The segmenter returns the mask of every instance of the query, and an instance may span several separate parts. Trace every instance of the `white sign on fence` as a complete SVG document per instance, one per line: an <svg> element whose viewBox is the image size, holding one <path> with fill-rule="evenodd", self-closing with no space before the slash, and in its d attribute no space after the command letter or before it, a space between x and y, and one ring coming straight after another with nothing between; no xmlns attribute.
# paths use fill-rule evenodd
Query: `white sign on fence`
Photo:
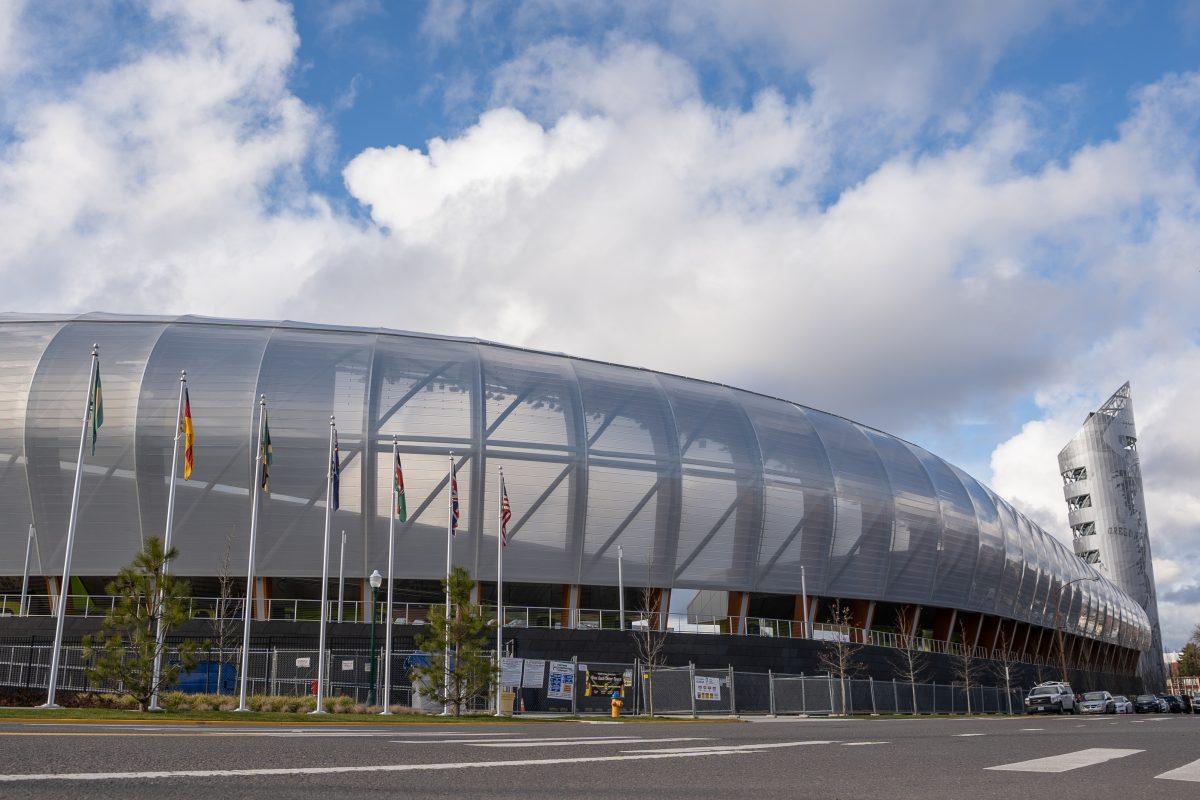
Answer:
<svg viewBox="0 0 1200 800"><path fill-rule="evenodd" d="M812 630L812 639L822 641L849 642L850 638L847 633L840 631Z"/></svg>
<svg viewBox="0 0 1200 800"><path fill-rule="evenodd" d="M546 660L540 659L525 659L524 671L521 685L524 688L542 688L545 681L546 668L547 664Z"/></svg>
<svg viewBox="0 0 1200 800"><path fill-rule="evenodd" d="M341 667L342 671L352 671L354 668L354 660L341 660Z"/></svg>
<svg viewBox="0 0 1200 800"><path fill-rule="evenodd" d="M566 700L572 700L574 691L574 679L575 671L573 662L549 661L549 680L547 692L547 697L551 699Z"/></svg>
<svg viewBox="0 0 1200 800"><path fill-rule="evenodd" d="M521 686L521 678L524 659L518 658L501 658L500 663L500 683L502 687L512 688Z"/></svg>
<svg viewBox="0 0 1200 800"><path fill-rule="evenodd" d="M307 668L311 667L311 657L299 657L295 659L295 666L298 668Z"/></svg>
<svg viewBox="0 0 1200 800"><path fill-rule="evenodd" d="M694 676L694 696L696 700L715 701L721 701L721 682L719 678L706 676Z"/></svg>

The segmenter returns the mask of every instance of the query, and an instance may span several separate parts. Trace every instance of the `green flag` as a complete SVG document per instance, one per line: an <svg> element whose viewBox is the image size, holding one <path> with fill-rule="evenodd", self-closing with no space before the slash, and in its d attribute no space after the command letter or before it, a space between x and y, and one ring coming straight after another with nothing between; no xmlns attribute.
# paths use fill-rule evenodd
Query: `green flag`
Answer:
<svg viewBox="0 0 1200 800"><path fill-rule="evenodd" d="M404 482L401 464L398 453L395 458L394 473L394 491L396 499L396 512L400 522L405 523L407 519L405 492Z"/></svg>
<svg viewBox="0 0 1200 800"><path fill-rule="evenodd" d="M91 453L95 455L97 437L99 428L103 425L104 417L101 379L98 362L97 364L91 394L90 406L91 414L91 434L92 438Z"/></svg>
<svg viewBox="0 0 1200 800"><path fill-rule="evenodd" d="M261 487L264 492L269 491L269 467L272 462L272 456L273 454L267 413L265 405L263 409L262 428L262 437L260 443L260 453L262 461L261 480Z"/></svg>

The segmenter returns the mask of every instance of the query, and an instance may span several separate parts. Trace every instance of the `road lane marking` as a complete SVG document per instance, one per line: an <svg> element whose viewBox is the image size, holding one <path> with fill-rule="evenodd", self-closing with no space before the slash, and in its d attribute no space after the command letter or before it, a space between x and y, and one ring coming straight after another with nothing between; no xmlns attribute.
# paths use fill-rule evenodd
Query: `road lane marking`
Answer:
<svg viewBox="0 0 1200 800"><path fill-rule="evenodd" d="M1021 731L1042 731L1045 729L1041 728L1022 728Z"/></svg>
<svg viewBox="0 0 1200 800"><path fill-rule="evenodd" d="M711 741L713 737L678 737L656 738L622 737L608 737L600 739L556 740L539 740L512 742L508 741L472 742L464 743L470 746L485 748L522 748L545 747L581 746L628 744L684 742L695 741Z"/></svg>
<svg viewBox="0 0 1200 800"><path fill-rule="evenodd" d="M1171 770L1156 776L1156 779L1161 779L1183 781L1200 782L1200 760L1196 760L1176 769Z"/></svg>
<svg viewBox="0 0 1200 800"><path fill-rule="evenodd" d="M987 770L1050 773L1059 773L1094 765L1144 752L1140 749L1090 748L1060 755L988 767Z"/></svg>
<svg viewBox="0 0 1200 800"><path fill-rule="evenodd" d="M837 740L806 740L798 741L767 743L760 743L741 745L726 745L700 746L681 748L643 749L620 751L624 753L695 754L716 754L742 752L746 752L811 745L818 745L835 744Z"/></svg>
<svg viewBox="0 0 1200 800"><path fill-rule="evenodd" d="M846 742L841 744L844 746L860 746L871 745L886 744L891 743L886 741L859 741L857 742Z"/></svg>
<svg viewBox="0 0 1200 800"><path fill-rule="evenodd" d="M687 750L635 751L615 755L473 762L456 762L425 764L398 764L347 766L282 768L122 772L0 774L0 782L9 783L61 781L142 780L180 778L210 778L372 773L377 772L409 772L562 765L713 756L728 753L751 752L768 748L791 747L813 744L828 744L833 742L798 741L748 746L733 746L718 749L696 748Z"/></svg>
<svg viewBox="0 0 1200 800"><path fill-rule="evenodd" d="M963 733L961 734L954 734L954 736L959 737L975 737L988 735L984 733Z"/></svg>

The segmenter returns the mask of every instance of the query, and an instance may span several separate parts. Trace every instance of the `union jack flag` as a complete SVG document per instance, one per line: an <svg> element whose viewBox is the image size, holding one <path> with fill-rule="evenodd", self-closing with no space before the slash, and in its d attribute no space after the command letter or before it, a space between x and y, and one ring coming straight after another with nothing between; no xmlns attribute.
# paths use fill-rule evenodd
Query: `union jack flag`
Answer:
<svg viewBox="0 0 1200 800"><path fill-rule="evenodd" d="M500 481L500 531L502 546L507 547L508 525L512 516L510 504L503 476L501 472Z"/></svg>
<svg viewBox="0 0 1200 800"><path fill-rule="evenodd" d="M452 536L456 534L460 516L458 489L453 460L451 456L450 467L450 506L451 528Z"/></svg>

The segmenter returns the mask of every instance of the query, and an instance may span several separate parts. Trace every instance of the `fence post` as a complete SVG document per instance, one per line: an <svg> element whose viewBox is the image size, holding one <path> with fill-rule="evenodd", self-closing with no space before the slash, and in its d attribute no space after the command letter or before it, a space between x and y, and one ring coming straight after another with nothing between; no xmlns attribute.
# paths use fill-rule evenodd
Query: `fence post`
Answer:
<svg viewBox="0 0 1200 800"><path fill-rule="evenodd" d="M832 716L835 712L835 705L832 674L831 672L827 674L827 679L830 703L830 713Z"/></svg>
<svg viewBox="0 0 1200 800"><path fill-rule="evenodd" d="M571 708L572 716L577 716L578 674L578 656L573 654L572 659L573 668L574 672L572 680L572 687ZM518 687L518 692L520 691L520 687Z"/></svg>
<svg viewBox="0 0 1200 800"><path fill-rule="evenodd" d="M695 670L694 663L689 661L688 669L689 681L688 691L691 705L691 716L693 719L697 718L694 677L695 679Z"/></svg>
<svg viewBox="0 0 1200 800"><path fill-rule="evenodd" d="M770 668L768 672L769 690L769 715L772 717L776 717L775 692L773 672Z"/></svg>
<svg viewBox="0 0 1200 800"><path fill-rule="evenodd" d="M807 695L806 688L807 680L802 672L800 675L801 697L801 714L807 715Z"/></svg>
<svg viewBox="0 0 1200 800"><path fill-rule="evenodd" d="M899 715L898 692L897 682L893 677L892 681L893 685L894 705L895 712ZM915 708L913 712L915 715Z"/></svg>
<svg viewBox="0 0 1200 800"><path fill-rule="evenodd" d="M952 715L956 714L955 703L954 684L949 685L950 705L950 714Z"/></svg>
<svg viewBox="0 0 1200 800"><path fill-rule="evenodd" d="M933 681L931 685L932 685L932 693L933 697L932 708L932 714L936 715L938 712L938 698L936 692L936 681Z"/></svg>
<svg viewBox="0 0 1200 800"><path fill-rule="evenodd" d="M278 657L278 650L276 646L272 645L270 658L268 666L268 679L267 684L264 688L266 689L268 694L277 695Z"/></svg>
<svg viewBox="0 0 1200 800"><path fill-rule="evenodd" d="M736 697L735 686L735 679L734 670L731 664L728 667L728 678L731 709L731 713L735 718L737 715Z"/></svg>
<svg viewBox="0 0 1200 800"><path fill-rule="evenodd" d="M874 692L873 677L868 675L869 689L871 697L872 715L877 716L878 714Z"/></svg>

